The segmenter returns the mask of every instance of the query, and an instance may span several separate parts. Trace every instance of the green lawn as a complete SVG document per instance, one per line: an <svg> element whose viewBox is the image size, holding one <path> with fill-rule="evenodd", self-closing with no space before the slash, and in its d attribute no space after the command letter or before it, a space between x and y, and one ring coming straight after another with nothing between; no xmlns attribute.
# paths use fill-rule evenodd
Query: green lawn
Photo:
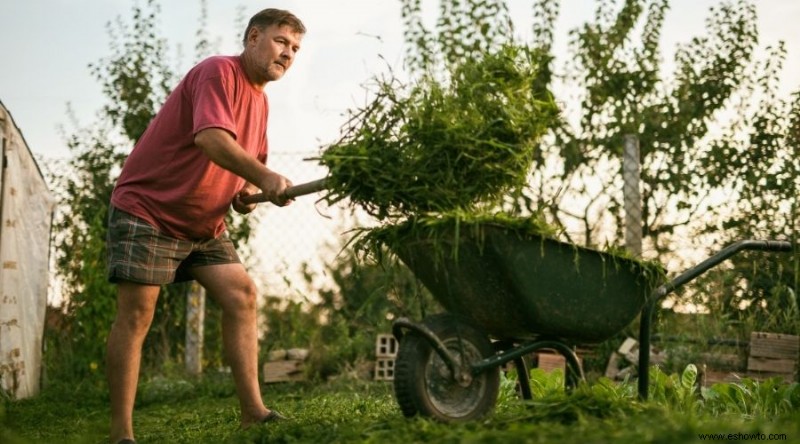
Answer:
<svg viewBox="0 0 800 444"><path fill-rule="evenodd" d="M199 383L161 379L142 383L135 418L139 443L435 443L626 443L687 443L713 441L699 435L712 433L725 434L726 438L715 442L800 442L800 391L795 384L745 384L721 386L710 392L681 392L673 386L680 378L655 378L654 400L644 403L637 401L633 384L591 383L568 394L561 390L559 380L534 372L533 385L537 400L525 403L515 396L512 380L504 379L500 397L493 413L484 420L457 424L442 424L418 418L403 418L395 401L391 384L383 382L338 381L321 384L284 384L264 386L264 394L268 404L290 417L290 421L262 426L245 431L238 430L238 406L228 379L209 378ZM50 388L34 399L2 403L0 443L107 443L108 406L106 393L100 388L70 385Z"/></svg>

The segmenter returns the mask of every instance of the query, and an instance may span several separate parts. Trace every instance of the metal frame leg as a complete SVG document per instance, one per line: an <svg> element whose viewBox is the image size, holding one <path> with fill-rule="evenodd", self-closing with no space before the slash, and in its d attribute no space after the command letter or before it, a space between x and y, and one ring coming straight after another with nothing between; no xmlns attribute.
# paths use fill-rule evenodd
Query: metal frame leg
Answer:
<svg viewBox="0 0 800 444"><path fill-rule="evenodd" d="M689 269L672 280L654 290L641 312L640 321L638 371L638 391L640 399L647 400L649 393L650 341L652 320L658 304L669 294L685 285L725 260L743 251L790 252L794 250L794 246L790 242L771 240L742 240L730 245L694 267Z"/></svg>

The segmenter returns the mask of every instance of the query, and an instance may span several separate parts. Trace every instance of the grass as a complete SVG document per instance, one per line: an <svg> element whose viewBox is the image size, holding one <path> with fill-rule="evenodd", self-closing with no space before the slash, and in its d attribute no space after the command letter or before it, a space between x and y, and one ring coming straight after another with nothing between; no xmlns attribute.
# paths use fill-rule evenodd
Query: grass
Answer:
<svg viewBox="0 0 800 444"><path fill-rule="evenodd" d="M290 417L290 421L262 426L243 431L238 428L238 406L230 381L213 377L193 384L178 380L155 379L142 384L135 414L137 440L141 443L477 443L513 442L534 443L682 443L707 442L699 434L735 434L736 441L751 442L777 441L800 442L800 392L795 384L750 383L714 388L716 395L688 390L680 396L670 396L682 379L677 376L658 375L653 383L663 385L651 402L638 402L633 384L617 384L602 380L566 393L561 389L559 375L546 375L534 369L532 383L535 401L524 402L515 396L513 380L504 378L495 411L484 420L457 424L442 424L419 418L407 419L400 414L390 383L344 380L320 384L285 384L264 386L264 395L269 404ZM107 443L108 405L104 390L84 385L51 386L35 399L3 402L0 442L12 444L45 443ZM733 390L741 394L734 403L723 398ZM693 394L690 403L682 396L687 393ZM747 435L755 439L740 439Z"/></svg>
<svg viewBox="0 0 800 444"><path fill-rule="evenodd" d="M531 167L537 161L538 139L558 121L558 107L538 78L546 61L543 53L525 47L508 45L475 59L465 59L449 67L443 76L425 75L406 86L396 78L376 79L377 90L369 104L351 113L340 140L324 148L318 161L329 170L324 197L330 204L345 199L379 219L395 219L414 214L471 208L480 203L498 203L510 191L524 186Z"/></svg>

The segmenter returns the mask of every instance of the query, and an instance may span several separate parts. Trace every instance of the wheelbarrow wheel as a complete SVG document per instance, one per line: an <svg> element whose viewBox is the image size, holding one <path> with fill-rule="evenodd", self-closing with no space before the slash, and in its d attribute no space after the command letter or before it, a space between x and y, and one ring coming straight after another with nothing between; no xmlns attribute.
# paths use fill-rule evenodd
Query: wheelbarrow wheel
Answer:
<svg viewBox="0 0 800 444"><path fill-rule="evenodd" d="M424 416L445 422L474 420L487 414L495 405L499 389L499 367L494 367L474 376L468 383L456 381L445 362L421 334L410 331L401 339L396 359L394 386L398 403L404 415L410 417L418 413ZM488 337L479 330L451 315L446 314L429 317L422 323L435 334L448 350L462 365L468 371L470 364L493 355L494 350Z"/></svg>

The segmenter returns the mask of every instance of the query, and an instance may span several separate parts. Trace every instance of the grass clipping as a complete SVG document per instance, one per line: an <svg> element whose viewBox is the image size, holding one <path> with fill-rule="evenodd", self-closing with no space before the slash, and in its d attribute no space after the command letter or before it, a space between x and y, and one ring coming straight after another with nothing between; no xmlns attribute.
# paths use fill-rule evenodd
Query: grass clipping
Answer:
<svg viewBox="0 0 800 444"><path fill-rule="evenodd" d="M324 198L331 204L346 198L379 219L402 217L415 214L473 208L477 203L496 202L513 188L524 186L537 154L538 140L558 116L557 107L539 79L541 58L535 52L523 47L508 46L479 60L468 61L450 69L447 81L438 81L429 75L410 86L404 86L395 79L379 81L376 97L365 107L352 113L339 141L326 147L318 159L329 171Z"/></svg>
<svg viewBox="0 0 800 444"><path fill-rule="evenodd" d="M454 260L458 253L458 243L464 238L469 239L482 247L483 229L487 226L501 227L507 233L514 233L523 238L539 237L556 238L559 231L538 215L527 217L518 217L500 212L492 212L480 209L469 212L458 210L410 217L401 222L364 230L354 243L357 250L365 257L374 257L379 262L384 258L384 246L394 252L404 249L416 242L427 242L433 245L438 255L444 251L443 246L450 245ZM445 258L437 256L437 261Z"/></svg>

